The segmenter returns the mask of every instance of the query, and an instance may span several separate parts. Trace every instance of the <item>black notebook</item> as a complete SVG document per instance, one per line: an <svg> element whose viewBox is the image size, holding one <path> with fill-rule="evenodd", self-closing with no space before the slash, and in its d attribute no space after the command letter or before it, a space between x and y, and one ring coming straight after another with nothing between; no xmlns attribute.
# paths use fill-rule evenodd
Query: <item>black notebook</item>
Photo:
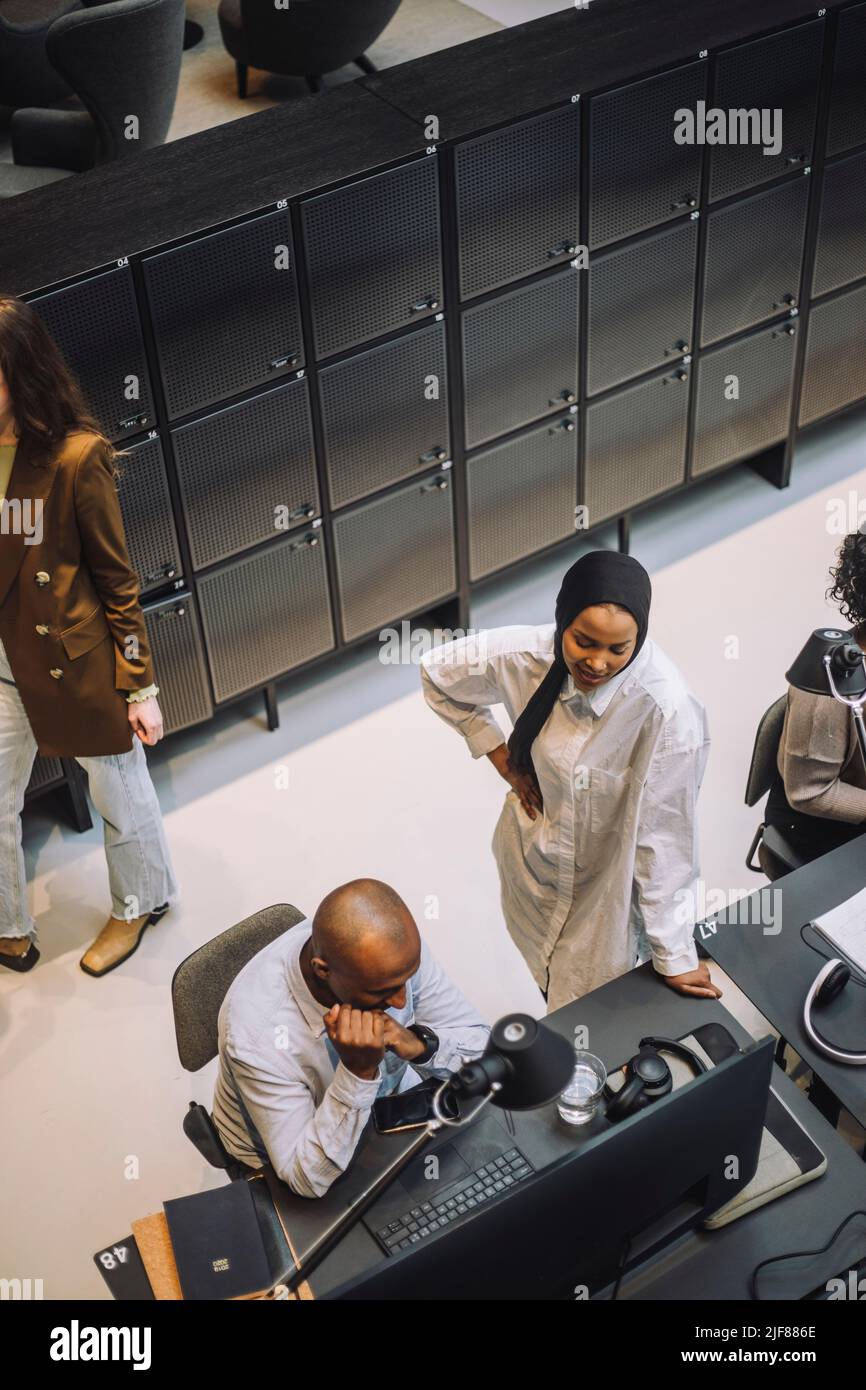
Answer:
<svg viewBox="0 0 866 1390"><path fill-rule="evenodd" d="M257 1183L238 1180L217 1189L163 1202L183 1297L187 1300L221 1300L250 1297L268 1291L274 1283L251 1190Z"/></svg>

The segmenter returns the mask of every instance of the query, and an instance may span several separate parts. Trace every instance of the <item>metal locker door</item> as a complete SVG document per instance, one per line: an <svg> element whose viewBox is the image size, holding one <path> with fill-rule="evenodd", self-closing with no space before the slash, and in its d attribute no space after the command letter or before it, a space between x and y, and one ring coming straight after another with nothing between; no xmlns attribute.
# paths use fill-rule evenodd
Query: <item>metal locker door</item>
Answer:
<svg viewBox="0 0 866 1390"><path fill-rule="evenodd" d="M708 145L710 160L710 201L715 201L812 163L815 120L824 31L824 19L817 19L772 36L745 44L718 56L712 109L732 110L781 111L781 147L777 153L765 155L761 141ZM732 136L729 124L725 134Z"/></svg>
<svg viewBox="0 0 866 1390"><path fill-rule="evenodd" d="M594 249L670 220L698 205L703 152L698 144L675 143L675 112L681 108L694 109L697 101L706 98L706 63L697 62L595 97L590 104L590 248Z"/></svg>
<svg viewBox="0 0 866 1390"><path fill-rule="evenodd" d="M832 97L828 128L827 153L833 155L866 142L866 103L863 98L866 87L866 4L861 4L839 13L832 85Z"/></svg>
<svg viewBox="0 0 866 1390"><path fill-rule="evenodd" d="M313 198L302 204L305 256L309 280L316 357L324 358L425 318L442 308L443 289L441 259L438 172L436 159L430 156L405 166L358 181L339 190Z"/></svg>
<svg viewBox="0 0 866 1390"><path fill-rule="evenodd" d="M467 460L470 578L474 581L574 534L577 480L577 433L575 416L571 414L555 422L550 422L508 442L480 452Z"/></svg>
<svg viewBox="0 0 866 1390"><path fill-rule="evenodd" d="M821 200L821 211L816 251L812 296L816 297L866 275L866 151L841 160L825 167Z"/></svg>
<svg viewBox="0 0 866 1390"><path fill-rule="evenodd" d="M61 782L64 776L63 768L59 757L47 757L37 756L34 761L31 777L25 792L25 798L55 782Z"/></svg>
<svg viewBox="0 0 866 1390"><path fill-rule="evenodd" d="M332 508L338 508L449 458L450 446L445 332L443 323L435 323L406 336L359 354L320 371L319 380L328 485ZM435 393L429 395L435 377Z"/></svg>
<svg viewBox="0 0 866 1390"><path fill-rule="evenodd" d="M455 168L460 290L461 300L491 290L551 266L556 260L574 256L579 239L579 105L570 105L459 145L455 152Z"/></svg>
<svg viewBox="0 0 866 1390"><path fill-rule="evenodd" d="M208 656L216 701L222 701L273 679L335 647L321 528L312 528L303 533L289 537L253 555L236 560L199 579L197 585Z"/></svg>
<svg viewBox="0 0 866 1390"><path fill-rule="evenodd" d="M457 588L450 471L438 473L336 517L333 524L336 569L345 641L373 632L413 612L420 611L452 595Z"/></svg>
<svg viewBox="0 0 866 1390"><path fill-rule="evenodd" d="M827 302L812 307L809 316L804 374L800 402L799 424L803 425L866 396L866 285Z"/></svg>
<svg viewBox="0 0 866 1390"><path fill-rule="evenodd" d="M290 218L287 210L279 210L144 259L142 264L151 310L161 375L169 418L175 419L228 398L305 365Z"/></svg>
<svg viewBox="0 0 866 1390"><path fill-rule="evenodd" d="M87 403L107 437L116 442L141 432L154 422L154 409L151 388L131 270L123 266L27 301L37 311L80 382Z"/></svg>
<svg viewBox="0 0 866 1390"><path fill-rule="evenodd" d="M703 345L731 336L799 304L802 261L809 187L809 178L803 177L708 214L701 341Z"/></svg>
<svg viewBox="0 0 866 1390"><path fill-rule="evenodd" d="M472 447L556 411L577 398L578 290L580 272L571 267L465 311L462 317L463 364L465 391L464 414L467 447Z"/></svg>
<svg viewBox="0 0 866 1390"><path fill-rule="evenodd" d="M685 451L688 408L688 372L681 368L672 373L660 375L588 406L582 502L588 508L588 527L625 512L685 481Z"/></svg>
<svg viewBox="0 0 866 1390"><path fill-rule="evenodd" d="M160 439L150 438L129 448L128 455L117 460L120 473L118 491L130 558L139 578L142 594L146 594L169 582L183 571Z"/></svg>
<svg viewBox="0 0 866 1390"><path fill-rule="evenodd" d="M588 394L595 394L690 352L698 231L696 222L690 220L674 228L668 228L627 247L592 257L589 274L588 369Z"/></svg>
<svg viewBox="0 0 866 1390"><path fill-rule="evenodd" d="M702 355L697 366L697 401L691 475L698 476L747 457L786 438L789 427L797 326L793 321L767 329ZM730 376L737 377L738 396L729 398L734 386Z"/></svg>
<svg viewBox="0 0 866 1390"><path fill-rule="evenodd" d="M171 432L185 520L194 569L200 569L239 553L312 519L320 511L307 380L303 379L282 385L237 405L227 407Z"/></svg>
<svg viewBox="0 0 866 1390"><path fill-rule="evenodd" d="M155 676L159 689L159 703L163 714L166 735L208 719L214 713L205 663L201 633L194 598L187 592L145 605L143 612L152 654Z"/></svg>

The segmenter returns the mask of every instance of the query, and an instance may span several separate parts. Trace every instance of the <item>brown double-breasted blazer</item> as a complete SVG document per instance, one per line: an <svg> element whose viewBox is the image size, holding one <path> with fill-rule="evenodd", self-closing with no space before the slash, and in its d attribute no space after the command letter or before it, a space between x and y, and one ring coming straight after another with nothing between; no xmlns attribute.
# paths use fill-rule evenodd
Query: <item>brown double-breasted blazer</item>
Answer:
<svg viewBox="0 0 866 1390"><path fill-rule="evenodd" d="M130 751L132 739L125 694L153 683L151 659L139 597L139 583L129 561L110 448L93 432L71 432L50 462L36 463L26 433L18 444L7 491L0 537L0 638L41 754L60 756L108 755ZM41 502L40 543L28 543L17 516L36 521Z"/></svg>

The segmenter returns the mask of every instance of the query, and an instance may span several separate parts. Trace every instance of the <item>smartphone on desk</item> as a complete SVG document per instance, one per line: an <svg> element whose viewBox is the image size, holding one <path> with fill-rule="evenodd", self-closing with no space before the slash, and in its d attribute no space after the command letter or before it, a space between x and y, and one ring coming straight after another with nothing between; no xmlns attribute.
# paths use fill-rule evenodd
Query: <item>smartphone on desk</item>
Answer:
<svg viewBox="0 0 866 1390"><path fill-rule="evenodd" d="M424 1127L434 1118L433 1097L442 1084L443 1078L427 1078L419 1084L403 1092L383 1096L375 1101L372 1108L374 1125L378 1133L384 1134ZM440 1102L442 1112L447 1118L456 1120L460 1118L459 1106L455 1095L450 1091L445 1091Z"/></svg>

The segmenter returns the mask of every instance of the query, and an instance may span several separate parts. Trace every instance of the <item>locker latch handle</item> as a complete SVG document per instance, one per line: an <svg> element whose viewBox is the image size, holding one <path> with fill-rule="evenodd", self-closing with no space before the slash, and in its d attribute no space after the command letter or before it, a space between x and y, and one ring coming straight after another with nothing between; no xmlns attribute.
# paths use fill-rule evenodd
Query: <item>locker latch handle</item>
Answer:
<svg viewBox="0 0 866 1390"><path fill-rule="evenodd" d="M431 296L426 299L416 302L410 306L410 312L414 313L418 312L422 312L426 310L438 310L439 306L439 301L435 296Z"/></svg>
<svg viewBox="0 0 866 1390"><path fill-rule="evenodd" d="M170 609L162 611L159 615L161 620L177 618L184 616L186 611L185 606L181 605L180 606Z"/></svg>
<svg viewBox="0 0 866 1390"><path fill-rule="evenodd" d="M577 399L575 392L565 387L556 398L550 398L548 402L550 406L557 406L563 403L573 404Z"/></svg>
<svg viewBox="0 0 866 1390"><path fill-rule="evenodd" d="M294 366L299 360L299 353L297 351L271 359L269 364L271 369L277 369L286 366Z"/></svg>
<svg viewBox="0 0 866 1390"><path fill-rule="evenodd" d="M684 193L680 201L671 202L671 210L677 210L683 208L693 208L697 206L697 201L696 197L688 193Z"/></svg>
<svg viewBox="0 0 866 1390"><path fill-rule="evenodd" d="M426 463L436 461L442 462L446 460L448 455L446 450L440 446L436 446L425 453L419 456L419 463Z"/></svg>
<svg viewBox="0 0 866 1390"><path fill-rule="evenodd" d="M312 519L316 514L316 509L314 505L310 503L303 503L290 514L290 518L301 518Z"/></svg>
<svg viewBox="0 0 866 1390"><path fill-rule="evenodd" d="M420 491L425 492L435 490L443 491L448 489L449 483L447 478L440 476L423 485Z"/></svg>
<svg viewBox="0 0 866 1390"><path fill-rule="evenodd" d="M794 307L797 303L796 297L792 294L789 293L784 295L780 301L775 301L773 305L773 309L779 309L787 307Z"/></svg>
<svg viewBox="0 0 866 1390"><path fill-rule="evenodd" d="M309 532L302 538L291 543L288 548L292 551L296 551L303 548L311 548L319 544L319 536L312 532Z"/></svg>
<svg viewBox="0 0 866 1390"><path fill-rule="evenodd" d="M551 435L557 431L573 432L575 428L575 422L571 419L565 419L550 427L549 432Z"/></svg>
<svg viewBox="0 0 866 1390"><path fill-rule="evenodd" d="M786 156L786 163L792 165L801 163L806 159L806 155L804 151L801 151L794 154Z"/></svg>
<svg viewBox="0 0 866 1390"><path fill-rule="evenodd" d="M176 567L169 562L166 562L156 571L145 576L145 580L149 583L161 578L174 578L177 572Z"/></svg>
<svg viewBox="0 0 866 1390"><path fill-rule="evenodd" d="M547 253L548 259L557 258L561 256L566 256L570 257L575 255L577 249L575 244L568 240L564 240L556 246L548 249Z"/></svg>

